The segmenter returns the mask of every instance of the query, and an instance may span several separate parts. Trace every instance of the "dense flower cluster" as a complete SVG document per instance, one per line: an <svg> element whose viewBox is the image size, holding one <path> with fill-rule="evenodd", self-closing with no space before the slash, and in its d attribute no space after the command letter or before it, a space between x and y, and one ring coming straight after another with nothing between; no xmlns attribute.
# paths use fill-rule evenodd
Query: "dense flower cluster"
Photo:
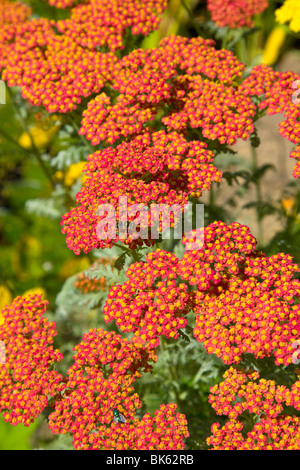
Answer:
<svg viewBox="0 0 300 470"><path fill-rule="evenodd" d="M160 410L156 412L154 419L147 414L141 419L135 418L136 409L141 407L140 399L134 391L133 386L135 379L141 376L143 372L151 371L151 363L158 359L152 350L137 346L113 332L93 329L83 336L83 340L75 348L74 365L68 370L64 390L56 400L54 412L50 416L50 428L54 434L71 432L75 449L142 449L183 448L183 439L187 434L186 421L184 416L175 412L176 405L162 405ZM114 422L114 409L123 416L125 422Z"/></svg>
<svg viewBox="0 0 300 470"><path fill-rule="evenodd" d="M147 344L151 347L157 347L159 343L159 336L164 335L169 338L177 338L179 329L184 328L187 324L186 315L190 309L189 294L186 283L176 284L178 264L179 260L175 255L161 250L157 250L148 254L145 263L141 262L135 263L127 270L126 275L129 279L122 285L113 286L110 291L105 305L103 309L105 322L109 322L114 319L120 330L134 333L132 340L134 344Z"/></svg>
<svg viewBox="0 0 300 470"><path fill-rule="evenodd" d="M266 418L275 418L281 413L286 405L293 406L296 410L300 410L300 399L299 395L300 381L296 381L290 389L283 385L277 385L274 380L268 380L259 378L259 373L256 371L247 371L240 370L230 367L224 374L224 381L210 388L209 402L215 410L218 415L226 415L231 419L236 420L246 409L249 413Z"/></svg>
<svg viewBox="0 0 300 470"><path fill-rule="evenodd" d="M280 8L275 11L275 16L278 23L283 24L289 22L289 26L292 31L296 32L296 33L300 31L300 5L298 0L285 0L284 4Z"/></svg>
<svg viewBox="0 0 300 470"><path fill-rule="evenodd" d="M17 6L16 13L4 15L5 28L1 35L0 47L3 52L1 59L2 77L10 87L15 86L22 87L22 96L35 106L43 105L50 113L57 112L63 113L75 109L82 99L100 92L105 83L111 79L111 73L118 59L113 51L123 48L123 38L127 28L131 28L132 34L147 34L158 26L159 16L166 6L166 0L141 1L137 3L130 0L91 0L72 8L70 18L58 21L34 18L24 22L30 10ZM9 12L16 7L5 0L3 5ZM105 52L101 51L102 45L106 48ZM12 19L16 20L16 24L11 24ZM64 1L60 6L67 6Z"/></svg>
<svg viewBox="0 0 300 470"><path fill-rule="evenodd" d="M89 1L73 8L70 19L58 21L58 30L70 37L76 42L82 46L92 49L100 48L103 46L107 47L110 51L115 51L124 47L123 40L126 33L126 28L130 29L133 35L147 35L158 27L160 20L160 14L164 11L167 6L167 0L140 0L137 2L134 0L87 0Z"/></svg>
<svg viewBox="0 0 300 470"><path fill-rule="evenodd" d="M178 338L177 330L186 326L185 314L192 308L195 313L194 337L203 344L208 353L216 354L227 364L240 362L244 353L249 353L258 358L274 356L276 364L288 364L292 363L293 343L300 337L300 307L298 301L300 293L300 282L292 277L299 269L290 256L282 253L268 257L255 250L256 240L250 233L249 228L237 223L228 226L222 222L216 222L203 229L199 229L188 234L183 240L186 250L181 260L171 253L158 250L147 255L146 262L133 263L127 272L128 279L123 286L114 286L110 291L104 309L105 321L115 320L121 331L133 332L136 337L135 341L146 342L154 347L158 345L159 335ZM189 290L188 285L197 286L197 290Z"/></svg>
<svg viewBox="0 0 300 470"><path fill-rule="evenodd" d="M295 87L299 89L300 81L300 76L293 72L279 72L264 64L253 68L249 76L242 83L241 88L246 95L260 97L259 110L264 110L268 115L277 114L283 114L286 119L279 124L279 133L291 142L296 145L296 149L290 154L291 158L300 159L300 105L293 99L293 95L300 94ZM294 170L293 176L299 179L299 161Z"/></svg>
<svg viewBox="0 0 300 470"><path fill-rule="evenodd" d="M214 21L219 27L228 27L234 29L244 27L253 27L253 16L263 12L268 6L268 1L266 0L208 0L207 7L211 14L212 21Z"/></svg>
<svg viewBox="0 0 300 470"><path fill-rule="evenodd" d="M169 130L184 131L189 126L200 130L207 139L218 140L222 143L234 144L238 138L247 139L253 131L253 119L255 115L255 107L249 97L239 91L238 86L232 82L241 75L244 67L229 50L215 50L213 40L205 40L200 37L191 39L175 36L169 36L161 41L157 49L146 50L138 49L126 56L117 64L111 86L118 93L114 99L104 93L91 100L83 114L82 126L80 132L95 145L104 140L110 144L122 137L133 136L143 131L144 125L149 122L155 122L155 118L163 113L161 121Z"/></svg>
<svg viewBox="0 0 300 470"><path fill-rule="evenodd" d="M98 93L110 76L110 72L117 60L116 56L111 52L103 53L82 47L71 38L66 35L56 34L54 22L46 19L33 19L18 28L18 38L12 43L6 46L5 50L4 69L2 73L2 77L10 87L15 86L22 86L22 96L35 106L43 105L50 113L58 112L63 113L75 109L83 97L87 97L93 93Z"/></svg>
<svg viewBox="0 0 300 470"><path fill-rule="evenodd" d="M285 415L281 413L286 406L292 406L296 410L300 410L300 401L299 394L300 382L296 381L290 389L283 385L277 385L274 380L261 379L257 371L249 371L237 370L231 367L224 374L224 381L210 388L209 401L218 415L227 415L230 419L221 430L219 423L214 423L211 428L212 434L206 441L216 449L245 450L282 449L287 450L300 449L299 417ZM246 411L253 416L253 428L247 433L246 438L242 433L243 425L238 418Z"/></svg>
<svg viewBox="0 0 300 470"><path fill-rule="evenodd" d="M11 26L16 23L22 23L26 21L30 16L32 12L30 7L20 2L12 2L8 0L1 0L0 5L0 21L1 27L5 28L9 25Z"/></svg>
<svg viewBox="0 0 300 470"><path fill-rule="evenodd" d="M18 26L26 22L32 13L31 8L24 4L20 2L12 2L8 0L0 0L0 25L1 29L0 38L0 71L2 67L2 62L4 57L6 48L8 43L14 40L18 30Z"/></svg>
<svg viewBox="0 0 300 470"><path fill-rule="evenodd" d="M44 409L48 403L48 395L53 396L64 386L61 382L62 376L53 369L54 365L62 359L62 355L57 350L53 349L53 339L56 334L55 324L43 316L47 306L47 301L43 301L41 295L30 295L16 297L13 302L2 310L3 321L0 325L0 340L5 344L5 363L0 362L0 410L3 414L4 419L14 425L22 423L27 427Z"/></svg>
<svg viewBox="0 0 300 470"><path fill-rule="evenodd" d="M300 418L296 416L283 415L276 418L263 418L257 423L253 427L246 435L242 432L244 427L242 423L238 421L228 421L221 429L219 423L213 424L211 428L212 435L207 439L207 443L212 446L212 450L300 450Z"/></svg>
<svg viewBox="0 0 300 470"><path fill-rule="evenodd" d="M220 221L205 228L205 240L203 248L186 252L179 264L178 274L190 283L198 286L198 290L194 293L194 309L196 316L194 335L204 346L207 352L216 354L227 364L239 362L244 353L250 353L259 358L274 355L276 364L291 364L293 351L292 344L300 335L300 307L298 301L300 293L300 281L293 278L294 273L299 271L299 267L293 263L291 256L281 253L268 257L255 250L255 239L251 235L248 228L236 223L228 226Z"/></svg>
<svg viewBox="0 0 300 470"><path fill-rule="evenodd" d="M85 185L76 196L77 206L62 218L63 232L67 234L67 246L77 254L82 250L86 252L93 248L108 246L120 239L132 247L140 245L144 242L148 244L155 243L148 231L157 223L162 231L169 222L169 207L176 204L182 212L190 196L199 197L203 190L209 189L213 181L221 181L221 172L214 167L212 163L214 156L213 152L208 150L205 143L194 141L188 142L182 135L175 132L167 133L163 131L153 132L146 131L129 142L125 142L114 148L110 147L96 152L88 157L88 163L85 169ZM135 221L136 227L129 232L126 225L125 234L116 230L116 221L124 217L128 223ZM120 197L127 198L127 218L120 208ZM102 213L98 212L104 204L110 204L112 211L110 220L106 210ZM100 236L99 224L107 225L111 220L110 229ZM151 208L139 222L136 219L145 207ZM154 204L161 205L163 217L152 208ZM176 223L176 217L172 214L172 223Z"/></svg>

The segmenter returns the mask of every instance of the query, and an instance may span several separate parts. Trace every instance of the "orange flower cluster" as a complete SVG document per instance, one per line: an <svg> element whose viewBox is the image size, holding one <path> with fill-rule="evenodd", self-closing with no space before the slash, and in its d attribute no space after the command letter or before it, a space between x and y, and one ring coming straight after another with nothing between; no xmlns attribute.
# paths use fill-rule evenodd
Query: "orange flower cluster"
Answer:
<svg viewBox="0 0 300 470"><path fill-rule="evenodd" d="M88 157L88 163L85 168L85 179L84 186L76 197L77 206L64 216L61 223L63 227L62 231L67 234L67 246L78 255L82 249L85 253L94 248L109 246L120 239L132 248L144 244L154 244L155 240L151 239L149 233L154 225L159 223L161 233L165 227L165 221L169 222L169 207L176 204L182 213L190 195L198 198L204 189L209 189L213 181L220 181L221 173L212 164L214 153L208 150L205 143L194 141L188 142L182 135L175 132L167 134L163 131L153 132L146 131L134 139L123 143L114 148L110 147L96 152ZM120 197L127 197L126 232L117 230L116 221L121 217ZM162 218L151 207L155 204L160 205L164 214ZM127 222L139 226L140 230L127 231ZM100 236L98 227L103 225L110 227ZM108 203L112 211L111 218L107 215ZM147 216L138 219L140 212ZM145 212L145 207L149 208L149 214ZM176 222L172 214L172 224Z"/></svg>
<svg viewBox="0 0 300 470"><path fill-rule="evenodd" d="M288 140L297 146L295 150L291 152L290 157L300 160L300 110L299 97L298 99L300 84L300 75L293 72L285 72L281 73L264 64L253 68L248 78L246 78L241 86L245 94L252 96L260 96L259 110L265 110L269 115L276 114L283 114L286 119L279 124L279 133ZM300 177L300 161L294 167L293 175L295 179Z"/></svg>
<svg viewBox="0 0 300 470"><path fill-rule="evenodd" d="M234 29L238 29L244 27L253 27L253 16L263 12L268 6L268 0L208 0L207 5L208 10L210 11L212 20L220 27L228 27Z"/></svg>
<svg viewBox="0 0 300 470"><path fill-rule="evenodd" d="M255 250L256 240L250 233L249 228L237 223L230 225L220 222L216 222L203 229L199 229L188 234L183 240L186 250L181 260L170 253L158 250L147 255L146 262L133 263L127 272L129 279L121 286L117 285L110 290L107 301L104 307L105 321L115 320L122 331L133 331L138 341L148 342L153 348L157 346L160 335L177 338L177 330L186 327L185 314L192 308L195 313L195 326L193 332L196 339L203 344L208 353L217 355L226 364L241 362L244 354L252 354L257 358L274 356L276 364L291 364L294 351L293 344L300 336L300 281L292 277L299 269L290 256L282 253L268 257ZM186 287L196 285L198 290L191 290Z"/></svg>
<svg viewBox="0 0 300 470"><path fill-rule="evenodd" d="M258 358L274 355L276 364L291 364L293 351L292 343L300 337L299 305L300 281L292 277L299 269L290 256L282 253L268 257L255 250L255 239L251 235L248 228L236 223L229 226L221 222L217 222L205 228L205 240L202 248L186 252L180 262L178 273L182 278L198 288L194 293L194 309L196 316L194 335L204 346L207 352L216 354L225 364L238 363L246 352ZM188 248L189 239L183 240Z"/></svg>
<svg viewBox="0 0 300 470"><path fill-rule="evenodd" d="M4 15L4 30L1 34L0 46L3 53L1 60L2 76L9 86L21 86L23 97L36 106L42 105L51 113L58 112L63 113L74 110L83 98L99 93L104 85L110 80L112 71L118 59L113 52L124 47L123 40L127 28L131 28L132 34L147 34L158 26L159 16L166 6L166 0L141 1L137 3L130 0L91 0L72 8L70 19L55 21L44 19L27 19L31 10L17 4L16 13L13 12L15 3L5 1L2 5L10 12ZM71 2L60 2L61 8ZM13 18L17 24L11 24ZM102 46L106 48L103 53Z"/></svg>
<svg viewBox="0 0 300 470"><path fill-rule="evenodd" d="M184 449L183 438L188 435L185 417L176 412L176 405L162 405L153 418L147 414L141 419L135 418L135 412L141 405L138 395L134 393L133 384L136 378L140 377L142 373L151 370L151 362L156 362L157 356L149 349L141 348L113 332L109 332L99 329L90 331L83 336L82 342L75 347L74 365L68 370L68 375L65 385L65 389L55 404L55 410L50 416L50 428L54 434L70 432L74 438L73 443L75 449L95 449L99 450L138 449ZM121 414L122 420L114 420L114 410Z"/></svg>
<svg viewBox="0 0 300 470"><path fill-rule="evenodd" d="M127 270L126 275L129 279L122 285L115 285L110 291L103 310L105 322L109 322L114 319L120 330L134 333L132 340L135 344L148 344L151 348L159 346L159 336L164 335L168 338L178 338L178 329L184 328L187 324L186 315L190 309L189 294L186 283L176 284L178 261L177 256L162 250L157 250L148 254L145 263L141 262L135 263Z"/></svg>
<svg viewBox="0 0 300 470"><path fill-rule="evenodd" d="M298 410L300 409L300 398L299 394L300 384L299 380L294 383L290 389L283 385L277 385L275 381L259 378L259 373L256 371L241 371L231 367L224 373L224 381L210 388L209 402L215 410L218 415L225 415L235 421L246 409L249 413L266 418L275 418L283 411L285 406L291 406Z"/></svg>
<svg viewBox="0 0 300 470"><path fill-rule="evenodd" d="M105 276L103 276L99 279L87 277L83 271L77 275L73 285L77 289L84 293L95 292L102 291L108 288L107 282ZM109 258L99 258L96 262L91 265L91 269L95 268L99 265L106 265L110 264L112 267L113 263Z"/></svg>
<svg viewBox="0 0 300 470"><path fill-rule="evenodd" d="M211 428L212 434L207 440L208 445L213 445L213 449L244 450L277 450L282 449L287 450L300 449L300 434L299 427L300 421L299 417L281 414L286 406L292 406L296 410L300 410L300 400L299 396L300 380L296 381L290 389L284 385L279 385L273 380L260 379L258 371L238 371L231 367L225 373L223 382L210 388L209 401L218 415L227 415L229 420L221 430L219 423L214 423ZM243 425L238 419L245 411L253 415L253 427L246 436L242 433Z"/></svg>
<svg viewBox="0 0 300 470"><path fill-rule="evenodd" d="M262 419L252 427L254 428L246 434L242 432L244 427L242 423L238 421L228 421L220 430L220 424L216 423L211 427L212 435L207 439L207 443L211 446L213 450L300 450L300 418L296 416L283 415L276 418Z"/></svg>
<svg viewBox="0 0 300 470"><path fill-rule="evenodd" d="M238 138L247 139L254 129L253 124L255 113L255 107L250 98L240 91L234 80L241 77L244 66L229 50L215 50L213 40L205 40L200 37L191 39L175 36L169 36L161 41L158 48L147 50L137 49L126 56L116 65L112 85L115 95L111 97L104 93L91 100L83 114L82 126L80 132L95 145L104 140L110 144L119 139L141 133L148 122L153 123L158 115L168 131L183 131L190 127L200 130L207 139L218 140L222 143L234 144Z"/></svg>
<svg viewBox="0 0 300 470"><path fill-rule="evenodd" d="M14 425L22 423L27 427L46 408L48 401L48 395L54 396L63 389L62 376L53 369L54 365L63 358L59 351L53 349L53 339L56 334L55 324L43 316L46 310L48 302L42 300L41 295L29 295L16 297L13 302L2 310L3 321L0 325L0 340L5 344L5 361L0 362L0 410L3 414L4 419Z"/></svg>
<svg viewBox="0 0 300 470"><path fill-rule="evenodd" d="M158 27L161 13L167 8L167 0L139 0L138 2L134 0L89 0L72 9L70 19L58 21L58 30L69 37L82 46L91 49L98 49L102 47L106 47L111 51L119 50L124 48L124 37L128 28L133 35L147 35Z"/></svg>
<svg viewBox="0 0 300 470"><path fill-rule="evenodd" d="M31 8L24 4L20 2L12 2L8 0L0 0L0 25L1 29L0 38L0 71L3 66L3 62L6 52L7 45L15 39L19 26L26 22L30 16L32 12Z"/></svg>

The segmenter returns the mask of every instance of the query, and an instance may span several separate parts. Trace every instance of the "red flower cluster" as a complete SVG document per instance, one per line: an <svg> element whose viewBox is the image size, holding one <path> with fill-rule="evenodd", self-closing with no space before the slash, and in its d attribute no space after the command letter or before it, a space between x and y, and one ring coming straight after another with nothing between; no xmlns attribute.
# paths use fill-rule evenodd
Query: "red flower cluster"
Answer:
<svg viewBox="0 0 300 470"><path fill-rule="evenodd" d="M300 449L300 443L299 418L280 414L286 406L293 406L296 410L300 410L300 400L299 395L300 381L296 381L290 389L284 385L279 385L273 380L260 379L258 371L238 371L231 367L225 373L223 382L210 388L209 401L218 415L227 415L230 419L221 430L218 423L213 424L211 429L212 435L207 439L207 443L215 449L245 450L250 449L254 450L271 449ZM255 423L252 430L244 437L242 433L243 426L238 418L246 411L254 416L253 420Z"/></svg>
<svg viewBox="0 0 300 470"><path fill-rule="evenodd" d="M224 374L224 381L210 388L209 402L215 410L218 415L226 415L231 419L236 420L246 409L249 413L266 418L275 418L282 412L285 406L293 406L296 410L300 410L300 399L299 395L300 381L296 381L290 389L283 385L279 385L273 380L260 379L258 371L239 371L231 366Z"/></svg>
<svg viewBox="0 0 300 470"><path fill-rule="evenodd" d="M153 348L159 345L159 336L164 335L169 338L178 338L178 329L184 328L187 324L186 315L190 309L189 294L186 283L176 284L178 264L179 260L174 254L160 250L147 254L146 262L133 263L125 274L129 279L122 285L113 286L109 293L106 303L103 309L105 322L109 322L114 319L120 330L135 333L131 341L135 344L147 344Z"/></svg>
<svg viewBox="0 0 300 470"><path fill-rule="evenodd" d="M91 100L83 114L82 126L80 132L95 145L104 140L110 144L123 137L132 136L142 132L146 123L153 122L159 117L168 130L184 131L188 126L202 131L204 137L224 143L234 144L238 138L247 139L254 129L253 124L256 109L249 97L239 91L238 86L233 83L235 78L240 77L244 67L229 50L216 50L213 46L215 41L202 39L201 37L189 39L184 37L170 36L163 39L157 49L146 50L138 49L126 56L117 64L112 82L112 87L116 96L110 97L104 93Z"/></svg>
<svg viewBox="0 0 300 470"><path fill-rule="evenodd" d="M158 359L152 350L139 347L116 333L99 329L90 331L83 336L82 342L75 347L74 365L69 369L64 391L55 403L55 410L50 416L50 428L54 434L70 432L74 439L73 444L76 449L104 449L108 450L127 449L163 449L183 448L183 438L188 435L185 417L179 413L175 414L176 405L162 405L160 410L156 412L154 419L147 415L140 419L135 418L136 409L141 407L140 397L134 392L133 385L135 379L141 376L143 372L151 371L151 363ZM126 422L114 422L113 410L117 410L124 417Z"/></svg>
<svg viewBox="0 0 300 470"><path fill-rule="evenodd" d="M165 226L164 219L169 224L169 208L175 204L183 211L189 196L199 197L204 189L209 189L212 181L220 181L221 173L212 164L214 156L213 152L209 151L205 143L195 141L187 142L183 136L175 132L167 134L163 131L155 132L146 131L129 142L125 142L114 148L110 147L90 155L85 170L86 175L84 186L76 196L77 206L62 218L63 232L67 234L67 246L77 254L82 250L87 253L90 249L108 246L120 239L132 248L143 244L143 237L146 244L152 244L156 241L149 239L149 230L156 222L160 224L161 232ZM140 227L140 231L135 230L127 234L127 228L124 236L116 230L116 222L122 214L119 213L120 197L127 197L128 213L126 219L127 223L135 221L136 225ZM102 214L98 211L105 204L110 204L112 209L111 232L104 233L99 237L99 224L107 225L108 221L108 215L105 209ZM160 215L151 210L145 217L139 221L135 220L145 207L151 208L153 204L161 205L165 216L159 219Z"/></svg>
<svg viewBox="0 0 300 470"><path fill-rule="evenodd" d="M4 419L14 425L22 423L26 426L33 422L48 404L48 395L55 396L63 387L61 374L53 370L53 366L63 358L59 351L53 349L53 339L56 334L55 324L43 316L46 310L48 302L42 300L40 295L32 295L30 296L19 296L8 306L1 311L5 321L0 326L0 340L5 344L5 362L0 364L0 410L3 414Z"/></svg>
<svg viewBox="0 0 300 470"><path fill-rule="evenodd" d="M300 418L296 416L283 415L276 418L263 418L252 427L254 428L245 435L242 431L244 427L242 423L238 421L228 421L220 430L220 423L213 424L211 429L212 435L207 439L207 443L212 446L212 450L300 450Z"/></svg>
<svg viewBox="0 0 300 470"><path fill-rule="evenodd" d="M276 114L283 114L286 119L279 124L279 133L288 140L296 145L296 149L290 154L290 157L300 160L300 105L296 103L292 96L296 93L294 84L300 83L300 76L293 72L279 72L264 64L253 68L249 76L244 81L241 87L244 93L250 96L259 96L261 101L259 105L259 110L265 110L269 115ZM300 162L297 162L293 174L294 178L300 178Z"/></svg>
<svg viewBox="0 0 300 470"><path fill-rule="evenodd" d="M0 71L3 66L3 60L6 54L5 54L7 45L14 40L16 35L17 35L18 27L27 21L30 16L32 12L31 8L24 4L20 2L12 2L8 0L0 0L0 25L1 29L0 38Z"/></svg>
<svg viewBox="0 0 300 470"><path fill-rule="evenodd" d="M194 309L196 316L194 335L204 346L207 352L216 354L226 364L239 362L244 353L250 353L259 358L274 355L276 364L291 364L293 350L292 343L300 337L299 304L300 282L292 277L299 269L290 256L282 253L267 257L255 250L255 239L251 235L248 228L234 222L230 227L219 221L205 228L205 240L203 248L185 253L179 264L178 274L185 280L198 286L198 290L194 294Z"/></svg>
<svg viewBox="0 0 300 470"><path fill-rule="evenodd" d="M18 26L18 35L14 42L6 46L5 50L4 69L2 73L2 78L7 81L8 86L22 86L22 96L35 106L43 105L50 113L58 112L63 113L75 109L83 97L87 97L92 93L98 93L109 78L110 71L117 59L113 53L103 53L85 48L75 43L71 37L55 33L56 22L44 19L34 19Z"/></svg>
<svg viewBox="0 0 300 470"><path fill-rule="evenodd" d="M64 113L75 109L84 97L99 93L106 82L111 79L111 73L118 59L113 52L124 47L123 38L127 28L131 28L133 34L147 34L159 24L159 15L167 5L165 0L142 1L137 3L130 0L90 0L73 8L69 19L56 22L44 19L33 19L25 21L31 10L25 7L20 10L18 2L16 14L4 14L5 28L0 42L3 53L0 65L3 69L2 78L7 81L8 86L21 86L23 97L36 106L43 105L50 113L57 112ZM9 12L16 7L5 1L4 7L8 6ZM71 2L59 2L59 7L67 6ZM111 52L101 52L102 45ZM17 20L16 24L11 24L11 17Z"/></svg>
<svg viewBox="0 0 300 470"><path fill-rule="evenodd" d="M263 12L268 6L268 0L208 0L207 5L208 10L210 11L212 20L220 27L228 27L233 29L237 28L241 28L245 26L249 27L253 27L253 16Z"/></svg>
<svg viewBox="0 0 300 470"><path fill-rule="evenodd" d="M71 38L77 43L84 47L91 49L106 47L111 51L115 51L124 48L123 40L126 33L126 29L130 28L132 35L147 35L158 27L160 20L160 14L167 8L167 0L140 0L137 2L134 0L89 0L73 8L70 19L58 21L58 27L59 31Z"/></svg>
<svg viewBox="0 0 300 470"><path fill-rule="evenodd" d="M268 257L255 250L256 241L250 233L248 228L237 223L228 226L222 222L215 222L204 229L204 240L201 235L202 229L198 230L197 237L193 231L183 241L187 249L181 260L170 253L159 250L148 255L145 263L141 262L133 264L126 273L129 278L122 286L115 286L111 289L104 309L105 321L115 320L121 331L132 331L138 338L134 341L147 342L156 348L160 335L177 338L177 330L186 326L185 314L192 308L195 313L194 337L203 344L207 352L215 354L227 364L240 362L243 354L248 353L258 358L274 356L276 364L290 364L294 353L293 344L300 336L299 304L300 284L299 280L293 278L294 273L299 271L298 266L292 263L291 257L282 253ZM188 286L196 285L198 290L189 290Z"/></svg>

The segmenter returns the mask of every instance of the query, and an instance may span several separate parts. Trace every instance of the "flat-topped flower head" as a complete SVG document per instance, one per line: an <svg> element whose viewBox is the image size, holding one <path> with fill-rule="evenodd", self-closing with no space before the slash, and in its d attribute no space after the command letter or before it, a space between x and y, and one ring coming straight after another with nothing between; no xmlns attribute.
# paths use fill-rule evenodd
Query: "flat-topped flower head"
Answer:
<svg viewBox="0 0 300 470"><path fill-rule="evenodd" d="M0 362L0 410L3 414L4 419L14 425L21 423L27 426L34 421L37 416L48 406L48 396L55 396L63 387L61 374L53 370L53 366L62 359L62 354L57 350L53 348L53 339L56 335L55 323L50 321L44 316L48 302L43 300L40 295L23 295L15 298L11 304L2 310L3 323L0 324L0 340L5 346L5 363Z"/></svg>
<svg viewBox="0 0 300 470"><path fill-rule="evenodd" d="M300 282L293 278L294 273L299 272L298 266L292 262L292 256L282 253L268 257L255 250L256 243L248 228L236 223L228 226L220 221L205 228L203 247L187 251L178 264L178 275L192 285L197 285L198 290L192 293L196 318L194 335L204 346L207 352L216 354L226 364L240 362L244 353L252 354L257 358L268 357L274 355L276 364L291 364L293 351L292 343L300 336L299 306ZM195 243L193 233L183 241L188 248L188 243Z"/></svg>
<svg viewBox="0 0 300 470"><path fill-rule="evenodd" d="M234 29L239 29L243 27L253 27L254 23L254 16L264 11L268 6L268 0L208 0L207 7L211 14L211 19L220 27L228 27Z"/></svg>
<svg viewBox="0 0 300 470"><path fill-rule="evenodd" d="M167 0L140 0L137 2L133 0L89 0L78 5L73 8L69 19L58 21L57 25L60 32L72 38L74 41L82 46L94 49L104 47L108 48L111 52L125 48L124 47L126 31L130 30L133 35L146 35L158 28L160 21L160 16L167 7Z"/></svg>
<svg viewBox="0 0 300 470"><path fill-rule="evenodd" d="M249 97L239 92L235 79L241 77L244 66L230 51L214 49L214 41L199 37L190 39L174 36L169 36L161 41L158 48L147 50L137 49L126 56L117 64L111 86L111 97L104 93L90 101L84 113L80 133L95 145L103 141L111 144L121 138L137 135L142 132L146 124L154 123L158 116L169 131L184 131L190 126L194 129L200 129L206 139L218 140L222 143L234 144L238 138L247 139L253 131L253 118L255 114L255 107Z"/></svg>
<svg viewBox="0 0 300 470"><path fill-rule="evenodd" d="M63 433L68 433L72 434L74 449L108 449L135 449L166 448L183 448L183 439L187 434L186 421L184 416L176 412L176 405L162 405L159 411L155 412L155 418L146 415L140 419L135 418L136 410L141 407L140 397L134 392L133 382L143 374L152 370L151 363L158 361L154 350L146 347L141 347L113 332L108 332L101 329L93 329L84 335L82 341L75 348L74 363L69 369L64 383L65 388L59 399L55 403L55 409L49 418L50 422L50 428L54 434ZM122 419L113 419L117 416L122 415Z"/></svg>
<svg viewBox="0 0 300 470"><path fill-rule="evenodd" d="M5 11L3 36L0 40L0 49L3 53L1 59L2 77L10 87L21 86L22 96L35 106L43 106L51 113L64 113L74 110L83 99L93 94L98 94L106 83L110 81L112 71L118 59L114 52L124 47L124 37L130 28L133 35L147 34L159 26L160 14L166 8L167 0L156 0L136 2L129 0L91 0L72 7L69 19L56 21L43 18L27 19L31 10L17 3L3 2L3 7ZM74 2L53 0L52 5L62 8L70 7ZM17 20L12 25L12 19Z"/></svg>
<svg viewBox="0 0 300 470"><path fill-rule="evenodd" d="M212 183L221 179L221 172L213 165L214 153L208 150L206 144L198 141L187 141L182 134L175 133L145 131L134 139L123 143L114 148L110 147L96 152L88 157L88 162L85 168L85 179L83 187L76 197L77 206L62 218L63 232L67 234L67 245L77 254L82 250L86 252L94 248L102 248L120 240L133 248L144 244L155 244L156 238L152 238L154 226L158 225L161 234L166 227L176 225L189 200L189 196L199 197L205 189L209 189ZM111 227L116 229L99 235L99 225L105 225L109 222L106 208L108 204L112 205ZM123 216L120 200L126 198L126 230L120 231L116 224Z"/></svg>
<svg viewBox="0 0 300 470"><path fill-rule="evenodd" d="M298 379L291 387L277 384L274 380L260 378L258 371L238 369L231 367L224 373L224 381L210 388L209 401L217 414L227 416L230 420L221 429L219 423L214 423L211 428L212 434L206 441L214 449L241 450L300 450L299 417L285 414L285 410L300 410L300 404L299 393L300 383ZM242 417L250 414L253 425L252 429L247 433L243 432Z"/></svg>
<svg viewBox="0 0 300 470"><path fill-rule="evenodd" d="M162 250L157 250L148 254L145 262L134 263L126 272L128 279L123 285L116 285L111 288L107 300L103 309L105 322L115 321L121 331L135 333L131 341L135 344L148 345L152 348L159 346L159 338L162 334L168 338L178 338L178 330L184 328L187 324L186 316L190 308L188 287L185 283L176 284L177 275L178 257Z"/></svg>
<svg viewBox="0 0 300 470"><path fill-rule="evenodd" d="M212 435L207 438L207 443L212 450L300 450L300 431L299 433L300 419L298 416L283 415L276 418L262 418L259 422L254 424L252 430L248 432L244 431L244 426L240 421L232 420L228 421L222 428L219 423L214 423L211 428Z"/></svg>
<svg viewBox="0 0 300 470"><path fill-rule="evenodd" d="M259 97L259 101L258 109L269 115L277 114L282 115L286 118L279 123L279 133L285 138L297 146L290 154L291 158L299 159L300 133L300 104L298 99L300 84L300 75L293 72L279 72L264 64L262 64L253 68L250 74L241 85L241 88L246 95ZM294 178L299 178L299 166L297 162L293 174Z"/></svg>

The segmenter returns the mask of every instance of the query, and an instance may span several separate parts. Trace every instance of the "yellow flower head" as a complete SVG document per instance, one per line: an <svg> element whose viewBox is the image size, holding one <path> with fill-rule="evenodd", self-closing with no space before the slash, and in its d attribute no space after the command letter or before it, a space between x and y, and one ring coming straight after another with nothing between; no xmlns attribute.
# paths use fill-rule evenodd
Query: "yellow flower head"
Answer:
<svg viewBox="0 0 300 470"><path fill-rule="evenodd" d="M49 128L50 129L44 130L40 125L35 125L29 130L30 134L26 132L23 132L19 139L19 144L24 148L28 150L32 148L32 143L39 149L43 149L47 147L57 132L60 126L54 125Z"/></svg>
<svg viewBox="0 0 300 470"><path fill-rule="evenodd" d="M289 26L292 31L296 32L300 32L300 4L299 0L286 0L282 6L278 9L275 12L276 19L278 23L283 24L289 22Z"/></svg>
<svg viewBox="0 0 300 470"><path fill-rule="evenodd" d="M12 296L10 290L4 285L0 285L0 327L4 322L4 318L1 312L5 307L6 306L10 304L12 300Z"/></svg>
<svg viewBox="0 0 300 470"><path fill-rule="evenodd" d="M72 164L69 168L65 175L65 180L64 178L65 185L69 187L73 185L82 174L83 168L86 162L82 161L80 161L80 162Z"/></svg>
<svg viewBox="0 0 300 470"><path fill-rule="evenodd" d="M269 65L273 65L277 60L279 56L280 50L283 44L286 37L286 31L285 27L281 26L276 26L271 32L266 42L263 54L262 63Z"/></svg>

